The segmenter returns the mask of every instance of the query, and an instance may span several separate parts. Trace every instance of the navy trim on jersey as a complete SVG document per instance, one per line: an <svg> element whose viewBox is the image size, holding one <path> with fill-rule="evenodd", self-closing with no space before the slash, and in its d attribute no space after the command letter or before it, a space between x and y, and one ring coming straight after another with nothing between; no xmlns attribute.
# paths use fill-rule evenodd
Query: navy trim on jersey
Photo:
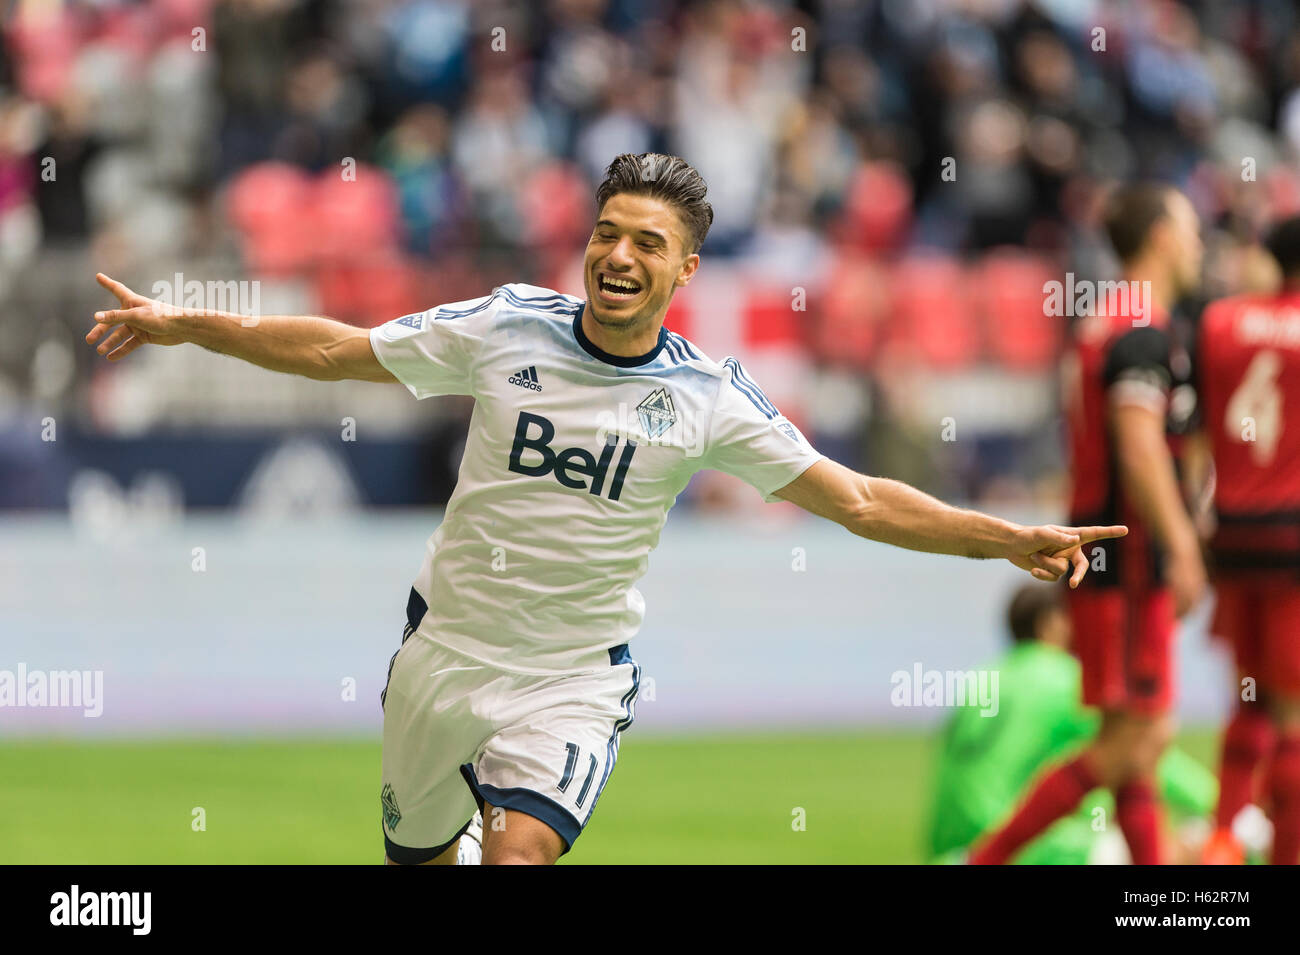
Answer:
<svg viewBox="0 0 1300 955"><path fill-rule="evenodd" d="M443 312L442 306L434 310L434 319L439 320L461 318L471 315L484 310L490 306L493 302L494 296L489 294L481 304L467 309Z"/></svg>
<svg viewBox="0 0 1300 955"><path fill-rule="evenodd" d="M666 348L673 356L678 364L683 364L690 360L684 345L684 340L669 331L666 343Z"/></svg>
<svg viewBox="0 0 1300 955"><path fill-rule="evenodd" d="M630 652L628 644L625 643L608 649L611 666L620 664L633 662Z"/></svg>
<svg viewBox="0 0 1300 955"><path fill-rule="evenodd" d="M523 297L503 286L495 290L494 294L500 294L505 300L519 308L539 310L556 314L568 315L576 306L569 297L558 293L551 296L528 298Z"/></svg>
<svg viewBox="0 0 1300 955"><path fill-rule="evenodd" d="M654 360L664 348L668 339L668 331L661 326L656 346L649 352L640 356L618 356L607 353L589 340L582 328L582 318L585 308L585 301L578 309L574 317L573 332L578 344L591 356L605 363L619 367L634 367L644 365Z"/></svg>
<svg viewBox="0 0 1300 955"><path fill-rule="evenodd" d="M736 372L746 385L747 385L756 393L758 397L772 413L773 416L778 416L779 412L775 405L770 401L762 390L743 368L738 361L732 358L734 366Z"/></svg>
<svg viewBox="0 0 1300 955"><path fill-rule="evenodd" d="M407 611L407 622L412 632L418 628L428 609L427 603L413 586L408 597Z"/></svg>
<svg viewBox="0 0 1300 955"><path fill-rule="evenodd" d="M670 339L675 342L680 349L691 359L698 360L702 360L701 356L696 352L689 342L682 336L676 333L670 331L669 334Z"/></svg>
<svg viewBox="0 0 1300 955"><path fill-rule="evenodd" d="M473 820L472 816L450 840L441 845L430 848L414 848L397 845L389 837L386 831L383 832L386 856L394 863L405 865L419 865L430 861L443 853L465 833Z"/></svg>
<svg viewBox="0 0 1300 955"><path fill-rule="evenodd" d="M607 744L607 753L605 767L590 808L585 819L589 820L596 807L616 761L620 733L634 723L633 704L639 690L640 666L628 656L624 661L633 665L632 686L620 701L626 716L617 721ZM611 648L611 661L615 651L621 648Z"/></svg>
<svg viewBox="0 0 1300 955"><path fill-rule="evenodd" d="M396 658L401 648L418 627L428 609L427 603L412 586L408 599L407 610L407 623L403 629L403 635L401 643L390 659L385 685L380 695L382 710L386 704L386 696Z"/></svg>
<svg viewBox="0 0 1300 955"><path fill-rule="evenodd" d="M776 409L757 386L743 372L738 362L733 358L729 357L722 363L732 371L731 382L739 390L754 404L757 409L769 419L773 419L779 415Z"/></svg>
<svg viewBox="0 0 1300 955"><path fill-rule="evenodd" d="M568 852L582 831L582 824L565 808L553 800L532 790L521 787L502 789L478 781L472 765L467 763L459 767L481 811L485 811L485 802L492 806L521 812L539 820L552 828L566 843L561 855ZM488 826L489 822L485 815L484 826Z"/></svg>

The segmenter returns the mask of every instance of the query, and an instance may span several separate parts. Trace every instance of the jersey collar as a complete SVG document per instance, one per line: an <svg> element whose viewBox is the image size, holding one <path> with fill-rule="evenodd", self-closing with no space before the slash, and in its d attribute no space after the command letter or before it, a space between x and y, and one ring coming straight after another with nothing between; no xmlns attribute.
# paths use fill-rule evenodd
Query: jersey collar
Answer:
<svg viewBox="0 0 1300 955"><path fill-rule="evenodd" d="M582 319L586 306L585 301L574 316L573 333L579 345L591 356L605 363L620 367L634 367L646 364L655 359L666 344L668 332L666 328L661 326L657 342L652 350L640 356L618 356L605 352L589 340L582 329Z"/></svg>

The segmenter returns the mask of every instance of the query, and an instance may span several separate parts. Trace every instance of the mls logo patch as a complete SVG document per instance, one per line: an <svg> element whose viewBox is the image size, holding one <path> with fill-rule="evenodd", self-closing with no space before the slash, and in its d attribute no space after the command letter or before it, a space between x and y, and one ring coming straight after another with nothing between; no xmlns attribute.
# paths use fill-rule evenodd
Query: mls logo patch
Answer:
<svg viewBox="0 0 1300 955"><path fill-rule="evenodd" d="M799 441L799 437L792 425L787 422L782 422L777 426L780 431L791 439L797 442Z"/></svg>
<svg viewBox="0 0 1300 955"><path fill-rule="evenodd" d="M414 313L395 320L395 324L406 326L418 330L422 330L424 313Z"/></svg>
<svg viewBox="0 0 1300 955"><path fill-rule="evenodd" d="M383 810L383 819L385 824L390 831L395 831L401 819L401 815L398 806L394 790L391 784L385 784L382 789L381 796L381 802Z"/></svg>
<svg viewBox="0 0 1300 955"><path fill-rule="evenodd" d="M663 388L659 388L646 397L637 407L641 425L648 438L655 438L665 433L677 419L675 409L671 398Z"/></svg>

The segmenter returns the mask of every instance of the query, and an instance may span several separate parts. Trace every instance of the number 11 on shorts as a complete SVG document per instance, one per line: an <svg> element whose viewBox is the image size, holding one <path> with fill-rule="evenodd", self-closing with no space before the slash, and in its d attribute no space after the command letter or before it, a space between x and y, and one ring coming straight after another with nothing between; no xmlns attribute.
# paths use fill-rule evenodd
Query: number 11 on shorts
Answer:
<svg viewBox="0 0 1300 955"><path fill-rule="evenodd" d="M579 759L580 748L574 743L568 742L565 746L567 756L564 770L557 787L560 792L565 792L572 781ZM581 808L589 791L598 763L596 754L589 754L589 768L576 800L576 807Z"/></svg>

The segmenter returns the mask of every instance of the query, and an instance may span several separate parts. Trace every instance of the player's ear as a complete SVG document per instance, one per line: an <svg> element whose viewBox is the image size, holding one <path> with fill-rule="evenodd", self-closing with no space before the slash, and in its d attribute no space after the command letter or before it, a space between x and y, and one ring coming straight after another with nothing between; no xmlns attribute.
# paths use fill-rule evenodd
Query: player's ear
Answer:
<svg viewBox="0 0 1300 955"><path fill-rule="evenodd" d="M678 287L685 287L691 280L698 269L700 261L700 256L694 253L687 256L673 283Z"/></svg>

